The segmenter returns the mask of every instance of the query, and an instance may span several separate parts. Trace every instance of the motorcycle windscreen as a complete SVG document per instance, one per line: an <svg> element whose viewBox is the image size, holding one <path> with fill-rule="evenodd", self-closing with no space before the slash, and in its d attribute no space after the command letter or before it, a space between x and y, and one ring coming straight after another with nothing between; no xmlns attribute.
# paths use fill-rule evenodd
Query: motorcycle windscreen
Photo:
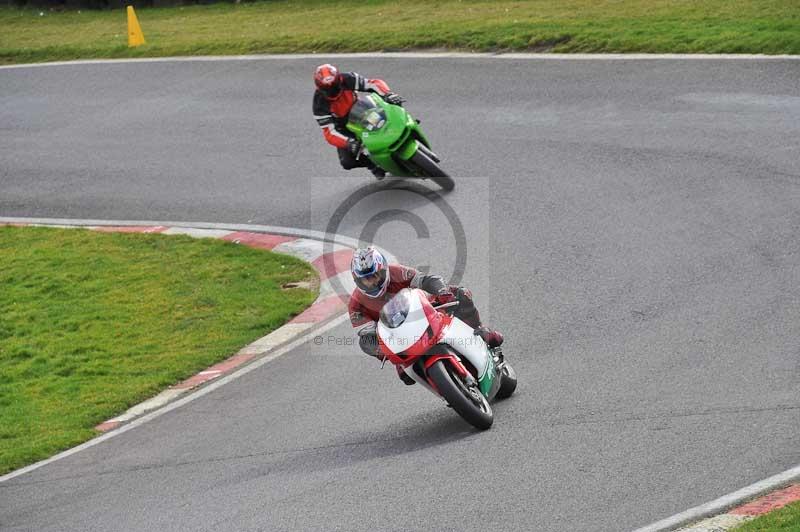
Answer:
<svg viewBox="0 0 800 532"><path fill-rule="evenodd" d="M425 332L430 326L418 294L415 290L403 289L394 296L384 307L381 311L377 329L378 335L382 342L392 353L397 354L412 348L416 343L426 338Z"/></svg>
<svg viewBox="0 0 800 532"><path fill-rule="evenodd" d="M380 314L380 322L390 329L394 329L403 324L409 313L411 305L410 296L410 291L401 290L388 302L382 308Z"/></svg>
<svg viewBox="0 0 800 532"><path fill-rule="evenodd" d="M364 131L374 131L383 127L386 123L386 113L384 109L376 104L369 95L359 94L357 99L351 109L348 117L348 121L355 124Z"/></svg>

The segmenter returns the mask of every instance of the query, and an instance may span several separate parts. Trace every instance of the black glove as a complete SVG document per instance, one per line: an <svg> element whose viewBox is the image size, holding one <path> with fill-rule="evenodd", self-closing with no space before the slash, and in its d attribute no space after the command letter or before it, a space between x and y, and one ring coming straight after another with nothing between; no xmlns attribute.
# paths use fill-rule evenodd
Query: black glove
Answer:
<svg viewBox="0 0 800 532"><path fill-rule="evenodd" d="M405 102L405 99L398 94L390 92L384 96L384 99L387 103L400 106Z"/></svg>
<svg viewBox="0 0 800 532"><path fill-rule="evenodd" d="M455 298L461 303L472 303L472 294L470 290L461 286L456 288Z"/></svg>
<svg viewBox="0 0 800 532"><path fill-rule="evenodd" d="M361 148L361 143L356 139L349 139L347 146L348 151L355 157L357 157Z"/></svg>
<svg viewBox="0 0 800 532"><path fill-rule="evenodd" d="M358 331L359 341L359 346L365 354L372 356L381 360L384 358L380 353L376 329L376 325L374 323Z"/></svg>

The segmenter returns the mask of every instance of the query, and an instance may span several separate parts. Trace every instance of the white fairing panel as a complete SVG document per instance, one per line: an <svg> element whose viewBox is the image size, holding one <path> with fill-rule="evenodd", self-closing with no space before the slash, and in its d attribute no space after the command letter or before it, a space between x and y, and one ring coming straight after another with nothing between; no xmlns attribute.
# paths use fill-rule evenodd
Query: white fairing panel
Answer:
<svg viewBox="0 0 800 532"><path fill-rule="evenodd" d="M392 329L385 326L382 321L378 321L377 333L385 345L395 354L405 351L420 339L428 328L429 323L422 307L418 294L414 293L410 300L410 305L408 314L405 320L399 327Z"/></svg>
<svg viewBox="0 0 800 532"><path fill-rule="evenodd" d="M479 379L483 376L487 369L489 353L488 347L481 337L474 334L474 329L466 324L454 316L451 323L444 331L442 342L447 344L457 352L465 357L477 369Z"/></svg>

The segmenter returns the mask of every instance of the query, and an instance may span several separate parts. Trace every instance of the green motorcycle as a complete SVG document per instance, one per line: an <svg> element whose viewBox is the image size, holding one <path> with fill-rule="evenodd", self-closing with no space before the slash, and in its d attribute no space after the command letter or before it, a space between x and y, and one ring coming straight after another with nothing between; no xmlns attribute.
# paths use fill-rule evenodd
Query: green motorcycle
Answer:
<svg viewBox="0 0 800 532"><path fill-rule="evenodd" d="M348 117L347 129L355 134L361 143L364 153L377 165L394 176L401 177L430 178L445 190L451 191L456 183L438 165L440 159L430 148L430 144L420 128L418 123L403 107L385 102L379 95L372 93L358 93Z"/></svg>

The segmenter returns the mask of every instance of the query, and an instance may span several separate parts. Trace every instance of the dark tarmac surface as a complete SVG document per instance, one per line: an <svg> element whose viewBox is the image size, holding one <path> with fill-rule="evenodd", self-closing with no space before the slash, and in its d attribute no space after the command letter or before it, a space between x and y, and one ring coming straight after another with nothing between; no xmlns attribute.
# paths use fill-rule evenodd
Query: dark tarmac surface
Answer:
<svg viewBox="0 0 800 532"><path fill-rule="evenodd" d="M520 375L518 394L497 406L494 428L477 434L425 390L407 387L348 344L350 326L333 329L320 346L306 345L181 408L87 450L0 484L0 530L561 530L621 531L641 527L800 464L800 60L664 60L564 61L525 59L342 59L340 67L387 80L408 102L458 186L442 196L433 183L375 183L367 171L343 172L311 116L311 72L320 59L79 65L0 70L0 216L251 223L325 230L338 208L356 193L366 196L341 215L338 232L357 238L371 219L376 242L410 264L448 275L465 265L462 283L471 287L487 321L507 334L506 352ZM422 239L411 224L423 221Z"/></svg>

